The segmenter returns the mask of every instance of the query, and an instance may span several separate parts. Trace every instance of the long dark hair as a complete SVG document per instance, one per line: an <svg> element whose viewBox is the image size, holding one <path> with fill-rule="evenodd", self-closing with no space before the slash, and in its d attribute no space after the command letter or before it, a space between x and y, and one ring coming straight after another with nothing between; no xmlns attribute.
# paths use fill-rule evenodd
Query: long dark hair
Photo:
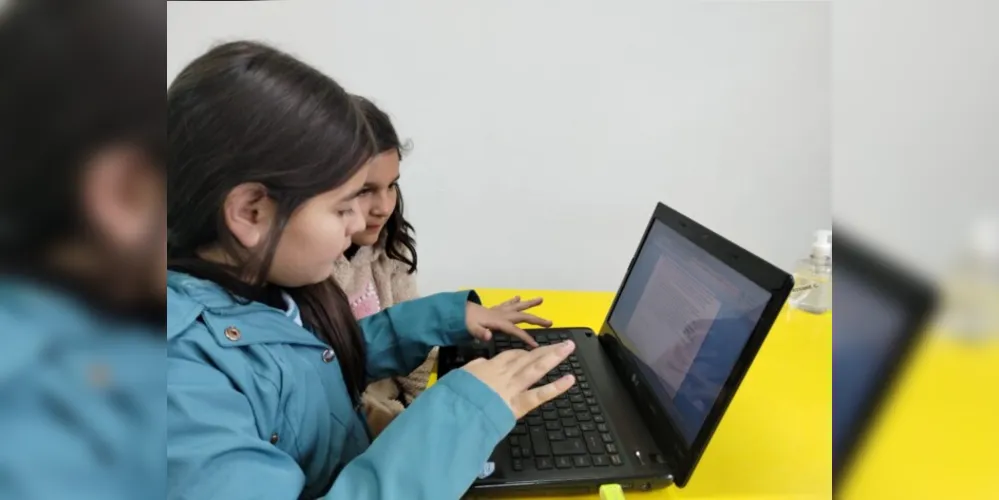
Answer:
<svg viewBox="0 0 999 500"><path fill-rule="evenodd" d="M417 255L414 236L415 230L413 226L404 216L404 206L402 193L400 188L396 185L397 197L396 204L392 213L381 232L378 245L382 245L388 257L403 263L409 266L408 273L412 275L417 269ZM401 160L408 149L408 145L402 144L389 116L368 99L355 95L354 98L357 102L374 136L378 154L395 151ZM348 255L353 255L359 248L353 244L348 251Z"/></svg>
<svg viewBox="0 0 999 500"><path fill-rule="evenodd" d="M291 215L308 199L342 185L360 169L374 153L374 141L367 123L352 97L332 79L288 54L260 43L241 41L217 46L188 65L171 84L167 92L168 172L168 267L211 280L241 300L254 300L284 308L279 289L266 281L281 234ZM346 295L331 279L287 291L298 304L304 324L335 349L351 399L357 404L365 385L365 347L360 329L351 312ZM240 247L225 225L222 209L227 194L238 185L251 182L262 184L278 210L264 251L237 267L227 267L199 258L198 251L215 244L234 256Z"/></svg>

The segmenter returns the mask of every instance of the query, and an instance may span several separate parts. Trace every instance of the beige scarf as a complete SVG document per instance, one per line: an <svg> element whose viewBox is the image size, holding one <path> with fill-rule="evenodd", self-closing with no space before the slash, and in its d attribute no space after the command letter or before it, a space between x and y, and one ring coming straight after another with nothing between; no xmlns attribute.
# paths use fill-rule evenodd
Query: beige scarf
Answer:
<svg viewBox="0 0 999 500"><path fill-rule="evenodd" d="M373 283L381 309L418 297L414 274L407 274L408 266L387 256L381 248L361 247L350 261L343 257L335 263L333 277L351 300L364 293L369 283ZM407 376L379 380L369 384L362 396L362 406L372 432L375 437L404 409L403 401L407 406L425 389L430 373L436 363L437 351L435 347L425 362Z"/></svg>

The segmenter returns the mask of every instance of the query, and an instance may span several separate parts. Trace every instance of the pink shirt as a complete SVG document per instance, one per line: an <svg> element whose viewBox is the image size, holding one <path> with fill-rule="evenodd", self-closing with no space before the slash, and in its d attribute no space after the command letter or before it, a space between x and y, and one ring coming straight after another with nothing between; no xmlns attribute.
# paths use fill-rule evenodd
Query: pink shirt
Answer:
<svg viewBox="0 0 999 500"><path fill-rule="evenodd" d="M360 319L374 314L382 310L382 306L377 291L372 280L370 280L354 295L349 297L350 306L355 318Z"/></svg>

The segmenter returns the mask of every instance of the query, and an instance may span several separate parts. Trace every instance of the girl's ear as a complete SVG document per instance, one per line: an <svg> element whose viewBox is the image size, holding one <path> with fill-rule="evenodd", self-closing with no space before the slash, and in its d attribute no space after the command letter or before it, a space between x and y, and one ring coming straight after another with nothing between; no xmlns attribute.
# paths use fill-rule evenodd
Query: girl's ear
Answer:
<svg viewBox="0 0 999 500"><path fill-rule="evenodd" d="M223 207L223 214L225 223L229 231L241 245L247 249L255 249L265 241L276 215L276 205L272 199L267 196L267 189L260 183L245 183L237 186L227 194Z"/></svg>

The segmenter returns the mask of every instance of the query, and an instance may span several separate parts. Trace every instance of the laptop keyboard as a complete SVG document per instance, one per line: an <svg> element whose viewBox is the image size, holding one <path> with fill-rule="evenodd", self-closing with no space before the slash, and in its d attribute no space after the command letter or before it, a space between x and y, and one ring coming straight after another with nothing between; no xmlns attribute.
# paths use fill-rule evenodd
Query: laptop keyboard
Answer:
<svg viewBox="0 0 999 500"><path fill-rule="evenodd" d="M580 359L573 354L538 382L535 387L555 381L566 373L573 373L577 383L565 393L529 413L519 421L507 439L512 467L516 471L531 469L540 470L619 466L624 463L615 440L606 421L603 409L590 385L588 374ZM493 341L497 353L511 349L523 349L527 346L519 339L497 338ZM566 333L538 333L534 338L542 345L556 343L569 338Z"/></svg>

